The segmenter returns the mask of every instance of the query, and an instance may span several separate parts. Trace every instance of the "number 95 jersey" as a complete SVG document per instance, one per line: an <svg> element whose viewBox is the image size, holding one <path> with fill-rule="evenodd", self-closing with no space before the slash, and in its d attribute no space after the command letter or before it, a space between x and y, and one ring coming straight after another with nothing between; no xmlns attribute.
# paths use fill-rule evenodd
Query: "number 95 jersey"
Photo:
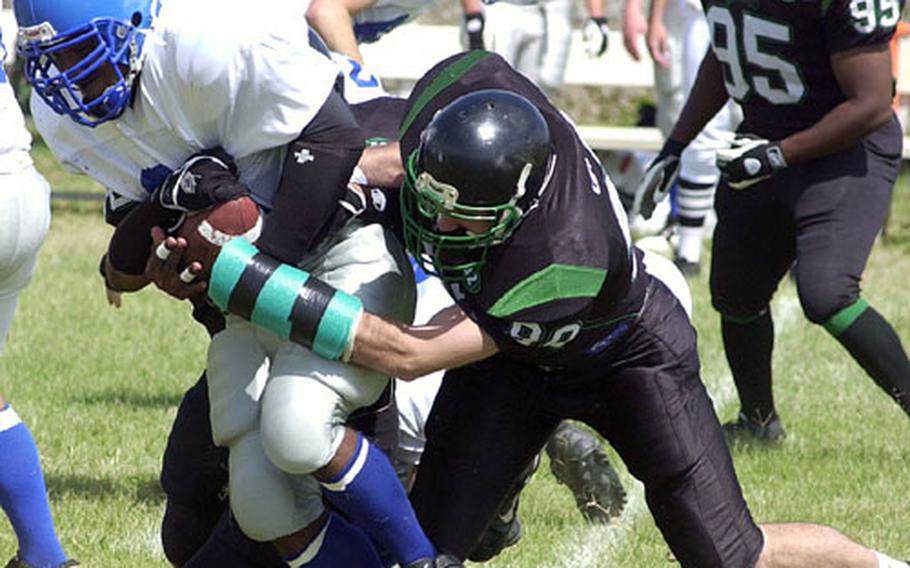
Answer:
<svg viewBox="0 0 910 568"><path fill-rule="evenodd" d="M903 0L702 0L711 31L712 49L724 68L724 79L728 93L743 106L744 118L739 130L774 140L809 127L845 99L832 70L830 56L852 48L888 42L893 35L904 5Z"/></svg>

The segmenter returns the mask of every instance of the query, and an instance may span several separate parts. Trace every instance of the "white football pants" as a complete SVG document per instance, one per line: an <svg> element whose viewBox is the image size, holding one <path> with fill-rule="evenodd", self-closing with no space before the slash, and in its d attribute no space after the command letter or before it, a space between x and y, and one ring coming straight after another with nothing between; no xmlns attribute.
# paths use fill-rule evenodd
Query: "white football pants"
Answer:
<svg viewBox="0 0 910 568"><path fill-rule="evenodd" d="M571 3L567 0L541 0L527 4L515 4L503 1L485 6L486 29L485 40L488 49L499 54L518 70L545 90L563 86L571 42Z"/></svg>
<svg viewBox="0 0 910 568"><path fill-rule="evenodd" d="M36 263L38 250L44 241L50 225L50 188L43 176L31 165L10 173L0 172L0 352L2 352L16 306L19 294L31 279Z"/></svg>
<svg viewBox="0 0 910 568"><path fill-rule="evenodd" d="M314 521L323 511L319 484L310 474L329 463L341 443L346 417L356 409L374 403L390 379L366 368L323 359L309 350L239 318L229 316L226 329L213 338L208 353L208 375L214 443L229 447L229 486L231 507L242 530L254 540L269 541L295 532ZM415 297L412 271L399 242L379 225L360 226L354 222L341 232L327 251L308 256L300 266L334 287L360 297L366 311L399 321L411 322Z"/></svg>

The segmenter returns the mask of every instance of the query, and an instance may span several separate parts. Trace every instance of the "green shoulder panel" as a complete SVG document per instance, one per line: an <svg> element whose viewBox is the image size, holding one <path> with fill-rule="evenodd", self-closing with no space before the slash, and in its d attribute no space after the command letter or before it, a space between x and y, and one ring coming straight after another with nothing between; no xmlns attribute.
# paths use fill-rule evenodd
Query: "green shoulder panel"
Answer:
<svg viewBox="0 0 910 568"><path fill-rule="evenodd" d="M832 0L821 0L820 4L821 12L820 12L822 16L825 16L832 3Z"/></svg>
<svg viewBox="0 0 910 568"><path fill-rule="evenodd" d="M562 299L585 298L595 297L602 287L607 275L607 270L560 264L552 264L529 276L514 286L500 298L488 311L489 315L500 318L509 316L527 308Z"/></svg>
<svg viewBox="0 0 910 568"><path fill-rule="evenodd" d="M490 56L490 52L479 50L474 50L466 53L444 68L420 94L403 119L400 130L400 137L403 137L413 122L426 105L437 95L464 75L475 65Z"/></svg>

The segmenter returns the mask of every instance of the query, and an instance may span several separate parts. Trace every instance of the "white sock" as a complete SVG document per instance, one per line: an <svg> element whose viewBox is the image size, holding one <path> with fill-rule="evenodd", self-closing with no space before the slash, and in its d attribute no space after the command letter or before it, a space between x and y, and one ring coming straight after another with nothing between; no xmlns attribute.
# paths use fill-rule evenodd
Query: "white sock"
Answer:
<svg viewBox="0 0 910 568"><path fill-rule="evenodd" d="M876 551L873 551L878 560L878 568L907 568L909 565L905 562L896 560L886 555Z"/></svg>
<svg viewBox="0 0 910 568"><path fill-rule="evenodd" d="M702 239L704 231L703 227L692 227L680 225L677 230L679 240L676 251L677 258L685 260L689 262L698 262L700 258Z"/></svg>

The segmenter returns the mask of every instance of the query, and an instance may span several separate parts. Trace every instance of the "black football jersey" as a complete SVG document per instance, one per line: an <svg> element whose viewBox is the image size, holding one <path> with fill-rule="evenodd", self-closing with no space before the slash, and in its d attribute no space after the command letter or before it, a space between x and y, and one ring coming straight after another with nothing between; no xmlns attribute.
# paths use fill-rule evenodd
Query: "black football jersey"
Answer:
<svg viewBox="0 0 910 568"><path fill-rule="evenodd" d="M624 213L614 187L607 180L601 163L582 141L571 122L547 100L541 91L494 53L475 51L447 58L428 72L414 87L401 129L401 152L404 160L417 148L420 134L435 112L462 95L481 89L501 89L519 93L537 106L547 121L555 149L555 160L535 206L531 206L514 232L504 243L490 248L479 274L479 289L472 293L455 284L448 285L450 294L464 311L494 338L501 350L521 360L547 370L578 369L610 349L634 321L644 301L646 282L638 254L631 245Z"/></svg>
<svg viewBox="0 0 910 568"><path fill-rule="evenodd" d="M724 78L728 93L742 105L745 119L739 130L771 139L778 139L810 126L845 99L832 71L830 55L855 47L888 42L894 33L904 4L902 0L702 0L710 28L713 51L724 68Z"/></svg>

